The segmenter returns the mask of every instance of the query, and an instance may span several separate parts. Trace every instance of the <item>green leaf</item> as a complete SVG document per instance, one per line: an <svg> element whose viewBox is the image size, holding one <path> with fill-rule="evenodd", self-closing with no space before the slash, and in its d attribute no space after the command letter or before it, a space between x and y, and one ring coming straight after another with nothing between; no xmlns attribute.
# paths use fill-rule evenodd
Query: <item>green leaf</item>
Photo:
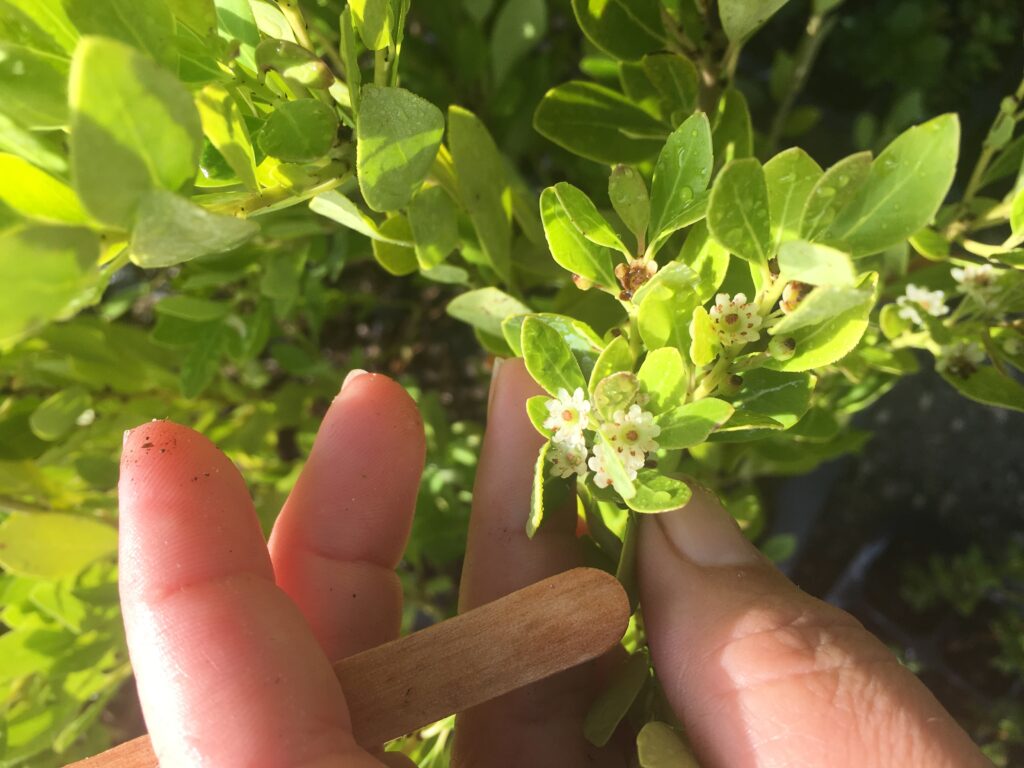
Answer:
<svg viewBox="0 0 1024 768"><path fill-rule="evenodd" d="M588 711L583 724L584 735L589 742L598 747L604 747L609 741L649 678L649 663L646 651L640 651L633 654L615 670L608 686L593 703Z"/></svg>
<svg viewBox="0 0 1024 768"><path fill-rule="evenodd" d="M1024 186L1017 193L1013 200L1010 217L1010 224L1013 235L1018 238L1024 238Z"/></svg>
<svg viewBox="0 0 1024 768"><path fill-rule="evenodd" d="M78 385L56 392L41 403L30 416L29 423L33 433L42 440L53 441L60 440L73 430L79 416L91 406L92 398L87 390Z"/></svg>
<svg viewBox="0 0 1024 768"><path fill-rule="evenodd" d="M0 111L0 151L5 151L19 156L39 167L52 172L63 173L67 167L63 146L47 134L36 133L23 129Z"/></svg>
<svg viewBox="0 0 1024 768"><path fill-rule="evenodd" d="M750 157L753 153L753 131L749 109L746 99L740 91L731 86L725 90L720 98L712 127L713 145L713 154L717 163L723 163L735 159Z"/></svg>
<svg viewBox="0 0 1024 768"><path fill-rule="evenodd" d="M674 347L664 347L649 351L639 370L637 376L644 390L650 397L648 409L656 414L678 405L685 397L688 385L686 366L679 350Z"/></svg>
<svg viewBox="0 0 1024 768"><path fill-rule="evenodd" d="M527 537L531 539L542 523L544 515L544 487L547 476L547 458L551 443L547 440L540 449L535 463L531 493L531 506L530 513L527 519L526 528Z"/></svg>
<svg viewBox="0 0 1024 768"><path fill-rule="evenodd" d="M414 196L408 207L408 216L415 244L415 252L421 270L429 270L440 265L458 245L458 234L457 211L451 198L441 186L430 186L422 189Z"/></svg>
<svg viewBox="0 0 1024 768"><path fill-rule="evenodd" d="M549 399L546 395L537 395L528 398L526 404L527 415L535 429L542 435L548 438L553 436L553 430L544 426L544 422L548 419L549 413L547 406Z"/></svg>
<svg viewBox="0 0 1024 768"><path fill-rule="evenodd" d="M713 163L710 125L704 113L697 113L689 118L670 135L657 160L652 182L650 235L651 243L655 244L682 227L692 223L690 214L701 193L707 188Z"/></svg>
<svg viewBox="0 0 1024 768"><path fill-rule="evenodd" d="M668 725L662 722L650 721L643 726L637 736L637 752L640 768L699 768L698 763L678 733Z"/></svg>
<svg viewBox="0 0 1024 768"><path fill-rule="evenodd" d="M596 46L617 59L632 61L638 60L646 53L666 48L666 36L657 0L572 0L572 5L579 27Z"/></svg>
<svg viewBox="0 0 1024 768"><path fill-rule="evenodd" d="M524 361L527 369L536 382L550 394L557 397L559 390L563 389L571 395L577 388L587 390L587 383L572 351L562 336L542 319L529 315L523 322L521 336L521 344Z"/></svg>
<svg viewBox="0 0 1024 768"><path fill-rule="evenodd" d="M807 373L786 373L762 368L747 371L743 376L743 385L740 391L733 399L733 405L737 410L770 417L787 429L797 423L809 409L811 397L816 381L815 377Z"/></svg>
<svg viewBox="0 0 1024 768"><path fill-rule="evenodd" d="M239 50L238 61L251 71L256 72L257 68L255 61L255 48L260 42L259 32L250 3L246 0L214 0L215 5L219 36L233 46L237 45Z"/></svg>
<svg viewBox="0 0 1024 768"><path fill-rule="evenodd" d="M64 0L5 0L0 6L0 38L19 41L24 46L49 53L70 55L76 45L79 35L64 9Z"/></svg>
<svg viewBox="0 0 1024 768"><path fill-rule="evenodd" d="M621 94L598 84L582 81L571 81L548 91L538 106L534 116L534 128L549 140L580 156L606 164L641 162L653 156L659 151L667 133L665 128L656 118L639 108Z"/></svg>
<svg viewBox="0 0 1024 768"><path fill-rule="evenodd" d="M615 336L601 353L596 362L589 378L589 392L593 394L598 384L607 377L620 372L632 373L634 359L627 340L622 336Z"/></svg>
<svg viewBox="0 0 1024 768"><path fill-rule="evenodd" d="M794 280L817 286L826 285L849 286L857 282L853 265L848 254L830 247L801 240L791 240L782 244L777 257L780 270L781 279L788 281Z"/></svg>
<svg viewBox="0 0 1024 768"><path fill-rule="evenodd" d="M782 242L799 237L804 208L816 183L821 179L824 173L818 164L800 148L791 148L770 159L764 166L771 218L771 233L774 249L778 249Z"/></svg>
<svg viewBox="0 0 1024 768"><path fill-rule="evenodd" d="M742 42L760 28L775 13L789 0L719 0L718 6L723 30L730 41L735 44Z"/></svg>
<svg viewBox="0 0 1024 768"><path fill-rule="evenodd" d="M199 35L205 35L216 32L217 24L216 8L213 0L169 0L167 4L178 22L182 23L190 28Z"/></svg>
<svg viewBox="0 0 1024 768"><path fill-rule="evenodd" d="M175 295L163 299L156 304L154 308L158 315L177 318L194 323L204 323L223 319L232 311L229 304L186 295Z"/></svg>
<svg viewBox="0 0 1024 768"><path fill-rule="evenodd" d="M674 115L688 115L696 108L699 91L699 76L695 65L686 57L671 53L655 53L643 57L642 66L649 80L654 86L661 96L661 109L664 116L669 119Z"/></svg>
<svg viewBox="0 0 1024 768"><path fill-rule="evenodd" d="M540 195L540 211L546 239L554 261L568 271L606 287L616 286L616 282L612 265L612 251L589 240L573 222L554 187L549 187Z"/></svg>
<svg viewBox="0 0 1024 768"><path fill-rule="evenodd" d="M671 261L637 291L634 300L638 305L638 325L640 334L646 346L650 349L673 345L681 350L688 348L690 337L689 326L693 308L699 303L695 289L698 283L698 276L686 265Z"/></svg>
<svg viewBox="0 0 1024 768"><path fill-rule="evenodd" d="M802 238L813 241L821 238L831 225L839 212L851 202L865 182L871 167L871 152L860 152L842 159L829 168L813 187L807 198L801 218L799 233Z"/></svg>
<svg viewBox="0 0 1024 768"><path fill-rule="evenodd" d="M52 224L86 224L89 219L71 188L25 160L12 154L0 153L0 200L23 217Z"/></svg>
<svg viewBox="0 0 1024 768"><path fill-rule="evenodd" d="M705 303L716 295L725 278L729 268L730 258L728 251L709 236L706 222L702 221L697 223L688 234L678 256L678 262L689 267L696 276L695 289L699 303ZM673 266L670 262L662 271Z"/></svg>
<svg viewBox="0 0 1024 768"><path fill-rule="evenodd" d="M201 337L191 348L182 363L180 378L180 388L183 396L187 398L195 398L211 385L219 372L227 341L227 326L221 325L215 327Z"/></svg>
<svg viewBox="0 0 1024 768"><path fill-rule="evenodd" d="M444 130L444 117L440 110L428 101L402 88L368 85L363 86L357 125L357 170L360 189L369 208L376 211L391 211L405 206L419 188L434 162Z"/></svg>
<svg viewBox="0 0 1024 768"><path fill-rule="evenodd" d="M117 550L117 533L114 527L87 516L59 513L31 514L12 512L0 525L0 565L13 574L53 580L75 576L86 566L99 559L113 555Z"/></svg>
<svg viewBox="0 0 1024 768"><path fill-rule="evenodd" d="M256 175L256 165L252 141L238 105L228 90L220 85L212 84L205 87L196 97L196 105L198 109L204 134L219 152L241 181L249 190L257 191L259 187Z"/></svg>
<svg viewBox="0 0 1024 768"><path fill-rule="evenodd" d="M856 347L867 328L869 314L874 305L878 273L869 273L863 277L857 286L825 286L814 289L801 303L794 312L770 329L771 334L782 338L791 337L796 341L796 353L787 361L770 360L765 365L776 370L796 372L809 370L836 362Z"/></svg>
<svg viewBox="0 0 1024 768"><path fill-rule="evenodd" d="M714 326L707 311L703 306L699 305L693 309L689 331L691 339L689 350L691 360L696 366L700 367L710 364L717 356L720 345Z"/></svg>
<svg viewBox="0 0 1024 768"><path fill-rule="evenodd" d="M959 122L956 114L947 114L907 130L893 141L872 164L866 181L855 198L840 212L827 233L827 237L838 239L850 247L854 256L876 253L901 242L930 222L942 203L951 185L955 173L960 134Z"/></svg>
<svg viewBox="0 0 1024 768"><path fill-rule="evenodd" d="M388 240L378 239L372 239L371 244L374 256L380 265L390 274L400 276L411 274L418 270L418 262L414 248L406 244L398 244L404 242L408 243L412 237L412 231L408 219L399 213L388 218L380 227L380 234Z"/></svg>
<svg viewBox="0 0 1024 768"><path fill-rule="evenodd" d="M178 55L175 43L175 24L173 16L165 0L64 0L64 5L70 20L83 35L100 35L118 40L147 54L169 71L176 72L178 65Z"/></svg>
<svg viewBox="0 0 1024 768"><path fill-rule="evenodd" d="M599 445L603 446L602 452L604 460L603 464L606 473L611 480L614 490L626 501L636 495L635 487L626 469L614 448L607 440L603 434L599 433L598 437ZM623 377L631 374L616 374L603 381L619 377Z"/></svg>
<svg viewBox="0 0 1024 768"><path fill-rule="evenodd" d="M305 98L281 103L268 117L258 135L259 146L266 154L287 162L309 162L324 156L334 144L338 127L338 119L333 109L317 99Z"/></svg>
<svg viewBox="0 0 1024 768"><path fill-rule="evenodd" d="M635 482L636 494L626 502L631 510L641 513L654 514L673 510L685 506L691 498L691 490L684 482L661 474L656 470L645 469L640 471Z"/></svg>
<svg viewBox="0 0 1024 768"><path fill-rule="evenodd" d="M388 47L391 42L391 26L388 10L389 0L349 0L349 7L352 13L356 28L363 43L368 50L375 51Z"/></svg>
<svg viewBox="0 0 1024 768"><path fill-rule="evenodd" d="M67 94L68 62L66 58L24 47L11 42L0 40L0 111L25 128L37 130L61 128L68 124Z"/></svg>
<svg viewBox="0 0 1024 768"><path fill-rule="evenodd" d="M958 376L948 371L941 372L942 377L961 394L974 401L1018 411L1024 411L1024 388L1015 380L1003 374L991 365L983 365L966 377Z"/></svg>
<svg viewBox="0 0 1024 768"><path fill-rule="evenodd" d="M714 239L729 251L754 264L767 264L772 249L768 195L764 172L759 162L753 158L732 161L722 170L716 179L711 193L707 217L709 232Z"/></svg>
<svg viewBox="0 0 1024 768"><path fill-rule="evenodd" d="M47 324L51 320L64 318L74 313L90 300L90 290L99 282L99 273L95 266L99 255L99 242L94 234L84 229L29 227L0 234L0 285L4 286L4 301L0 303L0 348L4 348Z"/></svg>
<svg viewBox="0 0 1024 768"><path fill-rule="evenodd" d="M566 182L559 182L552 188L572 224L585 238L598 245L619 250L629 259L633 255L618 236L587 195L577 188Z"/></svg>
<svg viewBox="0 0 1024 768"><path fill-rule="evenodd" d="M131 237L130 254L132 261L143 268L167 267L199 257L234 249L253 237L260 229L253 221L211 213L174 193L157 189L146 194L140 203Z"/></svg>
<svg viewBox="0 0 1024 768"><path fill-rule="evenodd" d="M449 146L457 175L462 203L469 215L480 243L493 269L505 283L511 282L511 224L503 200L503 192L506 186L503 160L492 138L483 123L471 112L454 105L449 108Z"/></svg>
<svg viewBox="0 0 1024 768"><path fill-rule="evenodd" d="M631 405L635 403L640 392L640 386L638 378L630 371L621 371L616 373L612 373L597 380L593 388L592 404L595 411L602 416L605 421L611 421L617 411L627 411Z"/></svg>
<svg viewBox="0 0 1024 768"><path fill-rule="evenodd" d="M310 202L309 206L311 210L330 219L371 239L411 248L413 244L409 237L402 238L389 235L384 232L381 227L348 198L336 190L332 190L314 197Z"/></svg>
<svg viewBox="0 0 1024 768"><path fill-rule="evenodd" d="M527 317L534 317L550 326L570 348L580 367L584 377L589 377L601 352L605 345L601 338L585 323L567 316L550 313L540 313L532 315L523 315L507 318L502 324L502 333L505 340L516 355L522 356L521 338L523 325Z"/></svg>
<svg viewBox="0 0 1024 768"><path fill-rule="evenodd" d="M485 287L458 295L448 304L447 311L449 315L493 336L502 337L502 322L510 317L530 313L531 309L517 299L494 287Z"/></svg>
<svg viewBox="0 0 1024 768"><path fill-rule="evenodd" d="M543 39L547 31L547 12L545 0L506 0L495 20L491 35L491 62L495 85L500 85L513 67Z"/></svg>
<svg viewBox="0 0 1024 768"><path fill-rule="evenodd" d="M704 443L714 431L730 420L734 413L734 406L724 401L713 398L705 398L676 407L658 416L655 421L662 430L657 439L661 449L685 449Z"/></svg>
<svg viewBox="0 0 1024 768"><path fill-rule="evenodd" d="M119 42L97 37L82 37L72 60L69 89L72 127L70 141L72 179L81 201L93 216L106 224L129 229L136 209L144 195L155 187L175 191L193 180L202 141L201 122L190 94L178 81L145 56Z"/></svg>
<svg viewBox="0 0 1024 768"><path fill-rule="evenodd" d="M615 167L609 177L608 194L613 208L627 228L632 232L640 246L645 242L645 235L650 219L650 200L646 185L640 173L633 167L619 164ZM633 255L627 253L627 258Z"/></svg>

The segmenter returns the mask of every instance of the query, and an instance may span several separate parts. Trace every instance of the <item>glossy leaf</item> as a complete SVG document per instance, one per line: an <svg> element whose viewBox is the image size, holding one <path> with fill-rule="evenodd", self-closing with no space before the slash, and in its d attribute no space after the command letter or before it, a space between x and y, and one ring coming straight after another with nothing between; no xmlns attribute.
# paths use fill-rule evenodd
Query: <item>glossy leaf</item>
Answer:
<svg viewBox="0 0 1024 768"><path fill-rule="evenodd" d="M587 195L577 188L565 182L560 182L552 188L574 227L588 240L598 245L619 250L628 258L633 256Z"/></svg>
<svg viewBox="0 0 1024 768"><path fill-rule="evenodd" d="M517 299L494 287L486 287L462 293L450 301L447 307L448 314L493 336L502 337L502 322L510 317L529 313L531 309Z"/></svg>
<svg viewBox="0 0 1024 768"><path fill-rule="evenodd" d="M117 532L115 527L86 516L60 513L30 514L14 512L0 523L0 565L12 573L37 578L56 579L74 576L91 563L101 558L112 556L117 551Z"/></svg>
<svg viewBox="0 0 1024 768"><path fill-rule="evenodd" d="M699 367L707 365L713 361L719 352L720 344L714 326L707 311L704 306L700 305L693 309L689 331L691 340L689 348L690 357L694 364Z"/></svg>
<svg viewBox="0 0 1024 768"><path fill-rule="evenodd" d="M205 87L196 97L196 103L199 113L204 134L224 158L243 184L252 191L258 190L254 149L249 132L238 105L229 91L224 86L211 84Z"/></svg>
<svg viewBox="0 0 1024 768"><path fill-rule="evenodd" d="M740 91L733 87L729 87L723 93L718 103L716 113L712 123L713 153L717 163L721 164L733 159L750 157L753 153L753 131L750 113L746 99Z"/></svg>
<svg viewBox="0 0 1024 768"><path fill-rule="evenodd" d="M592 401L593 409L607 421L612 421L616 412L625 411L636 401L640 391L640 384L638 378L631 371L621 371L604 376L598 379L593 389Z"/></svg>
<svg viewBox="0 0 1024 768"><path fill-rule="evenodd" d="M92 403L92 399L87 390L79 385L58 391L42 402L31 415L29 422L33 433L42 440L53 441L60 440L76 427L76 421Z"/></svg>
<svg viewBox="0 0 1024 768"><path fill-rule="evenodd" d="M641 162L652 157L659 151L668 132L656 118L636 106L622 94L600 85L583 81L571 81L548 91L538 106L534 116L534 127L545 137L573 153L606 164Z"/></svg>
<svg viewBox="0 0 1024 768"><path fill-rule="evenodd" d="M657 440L661 448L668 449L683 449L692 447L706 441L713 432L730 420L735 410L733 405L715 398L705 398L676 407L660 415L655 419L661 430Z"/></svg>
<svg viewBox="0 0 1024 768"><path fill-rule="evenodd" d="M755 158L731 161L720 173L716 179L711 193L707 217L709 230L712 237L726 249L754 264L766 264L772 252L768 193L763 169Z"/></svg>
<svg viewBox="0 0 1024 768"><path fill-rule="evenodd" d="M545 0L506 0L496 18L491 35L491 65L495 83L502 84L507 74L545 37L547 30L547 10Z"/></svg>
<svg viewBox="0 0 1024 768"><path fill-rule="evenodd" d="M730 41L735 44L742 42L754 33L775 13L789 1L787 0L719 0L718 6L722 27Z"/></svg>
<svg viewBox="0 0 1024 768"><path fill-rule="evenodd" d="M587 384L579 365L569 347L558 332L540 318L528 316L522 324L521 341L522 353L527 369L536 382L552 396L556 396L562 388L571 394L578 388L587 389Z"/></svg>
<svg viewBox="0 0 1024 768"><path fill-rule="evenodd" d="M728 271L730 260L729 252L709 236L706 222L700 221L690 230L678 256L678 262L692 270L696 277L695 289L699 303L705 303L716 295ZM662 271L673 267L670 262Z"/></svg>
<svg viewBox="0 0 1024 768"><path fill-rule="evenodd" d="M342 225L374 240L412 247L413 243L408 237L395 237L385 233L371 217L360 209L354 202L336 190L318 195L311 200L309 206L311 210L333 220Z"/></svg>
<svg viewBox="0 0 1024 768"><path fill-rule="evenodd" d="M853 285L856 281L855 270L848 254L830 247L801 240L792 240L783 243L778 253L778 262L782 279L789 281L794 280L817 286L823 285L846 286Z"/></svg>
<svg viewBox="0 0 1024 768"><path fill-rule="evenodd" d="M626 338L622 336L616 336L608 344L598 357L593 369L589 378L589 392L593 394L598 384L604 379L613 374L623 372L632 373L634 362L633 356Z"/></svg>
<svg viewBox="0 0 1024 768"><path fill-rule="evenodd" d="M678 54L668 53L654 53L643 57L642 66L645 73L660 95L662 113L667 119L677 115L687 116L696 108L699 91L699 77L696 66L687 58Z"/></svg>
<svg viewBox="0 0 1024 768"><path fill-rule="evenodd" d="M658 0L572 0L573 11L581 30L598 47L615 58L630 61L638 60L646 53L663 49L666 45L665 32L661 19Z"/></svg>
<svg viewBox="0 0 1024 768"><path fill-rule="evenodd" d="M679 350L674 347L665 347L649 351L637 374L638 379L650 399L646 408L656 414L680 404L685 397L688 384L686 366Z"/></svg>
<svg viewBox="0 0 1024 768"><path fill-rule="evenodd" d="M641 728L637 736L637 752L640 768L699 768L698 763L679 734L665 722L649 721Z"/></svg>
<svg viewBox="0 0 1024 768"><path fill-rule="evenodd" d="M391 27L388 9L389 0L350 0L349 4L357 30L363 43L368 50L374 51L386 48L391 42Z"/></svg>
<svg viewBox="0 0 1024 768"><path fill-rule="evenodd" d="M982 365L973 372L965 376L959 376L947 371L942 372L943 378L964 396L977 402L1018 411L1024 411L1024 388L1015 380L1005 375L991 365Z"/></svg>
<svg viewBox="0 0 1024 768"><path fill-rule="evenodd" d="M379 230L384 239L371 239L371 245L374 256L379 264L389 273L396 276L403 276L416 272L419 266L414 248L408 244L412 237L412 230L407 218L399 214L395 214L384 221L380 226Z"/></svg>
<svg viewBox="0 0 1024 768"><path fill-rule="evenodd" d="M522 356L522 327L527 317L533 317L551 327L569 347L585 378L589 377L601 352L606 345L586 323L567 316L550 313L538 313L540 314L515 316L507 319L502 323L502 335L516 356Z"/></svg>
<svg viewBox="0 0 1024 768"><path fill-rule="evenodd" d="M670 345L683 350L689 346L691 314L699 302L695 290L698 276L688 267L677 262L668 264L662 269L638 291L634 299L638 306L638 325L641 337L650 350Z"/></svg>
<svg viewBox="0 0 1024 768"><path fill-rule="evenodd" d="M774 420L787 429L797 423L809 409L811 397L816 381L815 377L807 373L785 373L761 368L746 372L743 376L743 385L740 391L733 399L733 406L740 411L766 416Z"/></svg>
<svg viewBox="0 0 1024 768"><path fill-rule="evenodd" d="M627 502L636 495L636 489L616 451L606 439L603 434L599 434L598 439L600 444L604 446L603 450L605 471L611 480L614 490Z"/></svg>
<svg viewBox="0 0 1024 768"><path fill-rule="evenodd" d="M35 50L4 40L0 40L0 111L25 128L34 129L49 129L60 128L68 124L67 92L68 60L60 56Z"/></svg>
<svg viewBox="0 0 1024 768"><path fill-rule="evenodd" d="M608 196L613 208L627 228L632 232L640 246L645 242L646 233L650 220L651 206L649 194L643 178L637 170L631 166L619 164L615 167L609 177L608 188Z"/></svg>
<svg viewBox="0 0 1024 768"><path fill-rule="evenodd" d="M690 117L670 135L657 160L652 180L650 236L652 243L656 243L682 227L692 223L691 213L701 194L708 186L713 162L710 124L702 112Z"/></svg>
<svg viewBox="0 0 1024 768"><path fill-rule="evenodd" d="M118 40L147 54L169 71L177 71L178 54L175 42L175 21L166 0L64 0L64 6L70 20L82 35L99 35Z"/></svg>
<svg viewBox="0 0 1024 768"><path fill-rule="evenodd" d="M541 217L547 242L553 259L562 267L572 273L577 274L600 285L609 286L616 285L612 264L612 251L593 242L582 233L573 222L554 187L548 188L541 194L540 201Z"/></svg>
<svg viewBox="0 0 1024 768"><path fill-rule="evenodd" d="M281 103L268 117L258 135L259 146L266 154L286 162L309 162L324 156L334 144L338 127L338 118L331 108L317 99L305 98Z"/></svg>
<svg viewBox="0 0 1024 768"><path fill-rule="evenodd" d="M799 237L804 208L816 183L823 177L824 171L803 149L791 148L775 156L763 165L768 193L771 221L771 234L774 250L785 241Z"/></svg>
<svg viewBox="0 0 1024 768"><path fill-rule="evenodd" d="M72 61L69 88L72 130L70 140L72 179L82 203L96 219L113 226L129 229L137 206L146 193L157 187L175 192L193 179L203 138L199 116L188 91L174 78L148 58L120 42L89 36L81 40Z"/></svg>
<svg viewBox="0 0 1024 768"><path fill-rule="evenodd" d="M628 507L638 513L655 514L669 511L683 507L689 502L692 494L688 485L682 481L660 473L656 470L645 470L640 471L637 478L634 482L636 493L632 498L627 500Z"/></svg>
<svg viewBox="0 0 1024 768"><path fill-rule="evenodd" d="M440 186L430 186L422 189L414 196L408 207L408 216L415 244L416 256L421 270L429 270L440 265L458 245L458 232L457 211L452 200L446 191Z"/></svg>
<svg viewBox="0 0 1024 768"><path fill-rule="evenodd" d="M833 223L839 211L843 209L852 201L866 181L871 165L872 158L870 152L861 152L842 159L829 168L813 187L807 198L801 218L799 233L802 238L813 241L821 238Z"/></svg>
<svg viewBox="0 0 1024 768"><path fill-rule="evenodd" d="M531 502L530 513L527 519L526 528L527 537L531 539L542 523L544 515L544 488L548 470L548 455L551 443L547 440L540 448L534 467L533 480L531 491Z"/></svg>
<svg viewBox="0 0 1024 768"><path fill-rule="evenodd" d="M90 219L81 206L73 190L63 183L20 157L12 154L0 153L0 201L24 217L45 223L78 225L87 223Z"/></svg>
<svg viewBox="0 0 1024 768"><path fill-rule="evenodd" d="M825 236L840 240L850 248L854 256L876 253L901 242L930 222L942 203L952 183L956 168L960 134L959 122L956 115L948 114L907 130L891 143L872 164L867 179L855 198L838 215Z"/></svg>

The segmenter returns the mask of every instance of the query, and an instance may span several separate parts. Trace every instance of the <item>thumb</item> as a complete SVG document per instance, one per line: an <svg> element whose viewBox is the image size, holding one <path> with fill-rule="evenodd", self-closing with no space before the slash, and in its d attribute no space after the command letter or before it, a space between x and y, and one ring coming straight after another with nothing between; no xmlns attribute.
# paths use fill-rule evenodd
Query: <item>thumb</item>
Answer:
<svg viewBox="0 0 1024 768"><path fill-rule="evenodd" d="M745 539L732 517L708 493L696 492L687 507L657 516L644 516L640 525L639 558L641 597L650 648L659 679L705 768L825 765L834 768L989 765L977 748L919 680L877 639L848 614L807 595L785 578Z"/></svg>

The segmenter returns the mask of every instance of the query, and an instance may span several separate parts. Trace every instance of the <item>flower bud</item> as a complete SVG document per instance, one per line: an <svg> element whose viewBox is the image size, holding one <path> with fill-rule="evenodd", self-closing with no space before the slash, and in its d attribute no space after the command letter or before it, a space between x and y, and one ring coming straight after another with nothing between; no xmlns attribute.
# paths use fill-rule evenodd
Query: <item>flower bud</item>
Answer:
<svg viewBox="0 0 1024 768"><path fill-rule="evenodd" d="M769 353L775 360L784 361L791 359L795 355L796 347L796 340L791 337L780 338L775 336L769 343L768 348Z"/></svg>
<svg viewBox="0 0 1024 768"><path fill-rule="evenodd" d="M742 389L743 383L743 377L735 373L727 376L719 386L719 392L724 395L733 395L738 393Z"/></svg>
<svg viewBox="0 0 1024 768"><path fill-rule="evenodd" d="M794 311L813 288L811 285L797 281L791 281L784 286L780 303L780 307L785 314L790 314Z"/></svg>
<svg viewBox="0 0 1024 768"><path fill-rule="evenodd" d="M572 279L577 288L581 290L589 290L593 285L592 281L578 274L573 273Z"/></svg>

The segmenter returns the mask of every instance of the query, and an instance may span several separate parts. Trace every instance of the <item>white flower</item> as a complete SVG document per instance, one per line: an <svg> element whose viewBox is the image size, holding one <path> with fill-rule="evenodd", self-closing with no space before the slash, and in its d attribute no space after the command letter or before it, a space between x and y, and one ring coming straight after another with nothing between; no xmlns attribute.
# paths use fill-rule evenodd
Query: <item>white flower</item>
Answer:
<svg viewBox="0 0 1024 768"><path fill-rule="evenodd" d="M658 450L658 443L654 440L660 433L660 427L654 423L653 414L642 410L639 405L634 404L626 411L616 411L613 415L612 422L602 426L602 432L611 447L615 449L626 469L635 472L645 465L645 454Z"/></svg>
<svg viewBox="0 0 1024 768"><path fill-rule="evenodd" d="M588 427L591 404L586 398L583 388L577 388L571 396L564 388L558 390L557 398L549 399L546 404L549 414L548 418L544 422L543 426L554 431L553 439L557 442L574 443L582 440L582 430Z"/></svg>
<svg viewBox="0 0 1024 768"><path fill-rule="evenodd" d="M595 485L600 488L605 488L613 483L606 469L606 456L608 451L611 450L607 444L599 442L595 445L593 454L588 461L589 468L595 473L594 480ZM626 467L626 474L631 481L637 478L637 470Z"/></svg>
<svg viewBox="0 0 1024 768"><path fill-rule="evenodd" d="M917 325L922 325L923 321L918 309L922 309L933 317L943 316L949 312L949 308L945 303L945 294L942 290L929 291L925 288L909 283L906 287L905 294L897 298L897 303L899 307L898 316L912 322Z"/></svg>
<svg viewBox="0 0 1024 768"><path fill-rule="evenodd" d="M728 294L723 293L716 295L716 302L709 312L715 331L724 348L756 341L759 337L759 329L762 323L762 319L755 306L747 301L745 294L739 293L730 298Z"/></svg>
<svg viewBox="0 0 1024 768"><path fill-rule="evenodd" d="M548 455L552 466L550 475L568 479L573 473L585 477L587 473L587 447L581 438L579 441L569 442L553 442L549 450Z"/></svg>
<svg viewBox="0 0 1024 768"><path fill-rule="evenodd" d="M957 376L966 377L975 371L986 359L985 349L979 344L975 342L955 341L951 345L942 346L936 360L936 369L941 372L948 372Z"/></svg>
<svg viewBox="0 0 1024 768"><path fill-rule="evenodd" d="M951 269L951 274L958 284L958 291L971 296L980 301L986 298L993 290L997 275L996 270L990 265L969 265L963 268L955 267Z"/></svg>

